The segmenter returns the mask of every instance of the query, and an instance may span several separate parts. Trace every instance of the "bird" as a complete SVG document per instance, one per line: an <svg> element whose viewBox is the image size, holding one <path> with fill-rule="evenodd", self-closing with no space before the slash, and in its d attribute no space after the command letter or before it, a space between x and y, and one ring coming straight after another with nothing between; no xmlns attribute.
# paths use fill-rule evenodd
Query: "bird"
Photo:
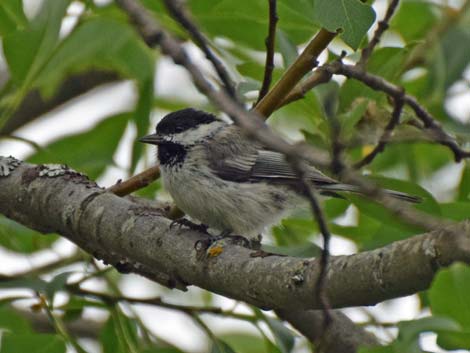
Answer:
<svg viewBox="0 0 470 353"><path fill-rule="evenodd" d="M142 143L157 145L157 157L160 167L163 186L169 193L178 207L193 219L223 235L237 234L250 239L257 239L266 227L277 223L284 217L304 203L305 199L299 189L299 176L282 153L278 153L247 137L238 126L226 122L207 112L191 108L187 108L166 114L156 125L155 133L139 138ZM361 192L357 186L342 183L328 176L312 165L307 165L304 177L318 193L330 195L339 192ZM388 196L414 203L419 202L419 198L402 192L391 190L383 190Z"/></svg>

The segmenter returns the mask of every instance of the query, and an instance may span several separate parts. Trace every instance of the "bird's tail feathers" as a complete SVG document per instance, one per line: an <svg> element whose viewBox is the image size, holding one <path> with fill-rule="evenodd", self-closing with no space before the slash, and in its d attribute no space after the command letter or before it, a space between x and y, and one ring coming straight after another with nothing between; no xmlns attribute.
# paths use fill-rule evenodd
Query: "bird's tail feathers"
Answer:
<svg viewBox="0 0 470 353"><path fill-rule="evenodd" d="M359 194L363 193L358 186L338 183L339 184L325 184L317 187L322 191L341 192L341 191L357 193ZM412 203L420 203L422 200L422 198L417 196L411 195L403 192L387 189L382 189L386 194L397 199Z"/></svg>

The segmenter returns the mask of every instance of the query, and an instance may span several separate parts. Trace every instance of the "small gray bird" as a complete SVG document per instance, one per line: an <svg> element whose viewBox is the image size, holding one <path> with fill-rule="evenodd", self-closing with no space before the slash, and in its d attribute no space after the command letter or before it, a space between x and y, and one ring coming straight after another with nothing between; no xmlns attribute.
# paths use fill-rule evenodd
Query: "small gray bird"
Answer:
<svg viewBox="0 0 470 353"><path fill-rule="evenodd" d="M209 113L189 108L168 114L156 125L156 133L143 137L140 141L158 146L158 156L164 188L170 193L178 207L191 217L214 229L221 231L224 235L233 234L254 238L267 226L277 222L291 210L304 203L304 199L298 191L298 176L281 153L272 151L245 137L237 126L228 124ZM321 193L330 194L337 192L360 192L356 186L343 184L325 175L313 166L309 166L305 177L312 182L313 187ZM419 202L418 198L398 191L384 190L391 196L410 202Z"/></svg>

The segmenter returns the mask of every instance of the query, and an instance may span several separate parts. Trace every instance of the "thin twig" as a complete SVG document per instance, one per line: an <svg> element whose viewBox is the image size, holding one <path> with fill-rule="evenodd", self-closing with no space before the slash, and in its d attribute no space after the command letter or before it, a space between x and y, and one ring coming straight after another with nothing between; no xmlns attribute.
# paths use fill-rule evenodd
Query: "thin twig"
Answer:
<svg viewBox="0 0 470 353"><path fill-rule="evenodd" d="M129 194L135 191L145 187L151 183L155 180L160 176L160 171L159 166L154 166L134 176L123 182L119 182L111 186L107 190L119 196L124 196Z"/></svg>
<svg viewBox="0 0 470 353"><path fill-rule="evenodd" d="M315 219L318 225L323 238L323 247L320 258L320 268L315 287L315 295L322 308L324 323L324 330L326 330L332 321L332 316L330 312L331 308L326 292L326 280L327 268L330 254L329 251L329 246L331 235L327 225L326 219L317 197L316 192L308 181L305 176L305 170L299 159L288 159L299 178L299 183L304 195L308 199Z"/></svg>
<svg viewBox="0 0 470 353"><path fill-rule="evenodd" d="M380 22L379 20L377 28L374 33L373 37L369 43L368 46L363 49L361 53L361 56L357 64L360 67L365 68L367 62L369 58L373 51L380 41L383 34L389 27L389 22L394 14L400 0L392 0L389 5L386 12L384 17Z"/></svg>
<svg viewBox="0 0 470 353"><path fill-rule="evenodd" d="M217 315L249 321L256 321L257 319L255 316L246 314L241 314L230 311L224 310L218 307L191 306L174 304L168 303L161 299L161 297L143 298L135 298L119 295L111 295L81 288L75 285L69 285L68 287L71 292L76 295L90 297L100 300L107 304L112 305L122 302L136 304L151 305L183 312L188 314L201 313L215 314Z"/></svg>
<svg viewBox="0 0 470 353"><path fill-rule="evenodd" d="M257 101L256 100L255 106L259 103L262 98L268 93L271 83L272 79L272 75L274 68L275 39L276 25L278 20L277 11L277 0L268 0L269 4L269 22L268 35L265 41L266 49L266 58L265 65L264 76L262 84Z"/></svg>
<svg viewBox="0 0 470 353"><path fill-rule="evenodd" d="M404 91L402 96L394 99L394 109L390 120L385 128L383 133L376 147L367 155L353 166L355 169L359 169L372 162L377 155L383 151L388 141L390 141L393 131L398 124L399 124L400 118L404 103L403 99Z"/></svg>
<svg viewBox="0 0 470 353"><path fill-rule="evenodd" d="M227 92L233 99L237 99L236 90L228 72L224 65L210 47L207 39L198 28L192 20L188 11L180 0L164 0L165 5L170 15L188 31L194 41L204 53L206 57L212 64L223 84Z"/></svg>

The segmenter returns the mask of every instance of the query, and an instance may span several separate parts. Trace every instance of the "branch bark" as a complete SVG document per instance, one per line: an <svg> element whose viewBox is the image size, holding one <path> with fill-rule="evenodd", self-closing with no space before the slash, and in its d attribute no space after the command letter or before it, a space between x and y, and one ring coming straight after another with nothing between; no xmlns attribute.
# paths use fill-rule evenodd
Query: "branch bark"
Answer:
<svg viewBox="0 0 470 353"><path fill-rule="evenodd" d="M218 256L209 256L206 252L195 249L195 242L204 239L204 235L185 229L169 228L170 220L162 216L160 210L142 206L104 191L83 176L69 170L61 175L47 166L36 166L23 163L6 176L0 177L0 199L5 201L0 204L0 212L10 218L42 232L57 232L98 258L112 264L124 266L128 271L135 272L164 284L182 289L188 284L196 285L216 293L247 302L263 308L302 309L321 309L322 305L314 294L320 267L319 259L311 259L275 256L260 258L251 257L251 250L222 241L223 252ZM327 269L326 293L333 308L351 306L372 305L385 300L411 294L428 288L437 270L456 261L470 262L470 223L465 222L391 244L386 247L349 256L332 256Z"/></svg>

